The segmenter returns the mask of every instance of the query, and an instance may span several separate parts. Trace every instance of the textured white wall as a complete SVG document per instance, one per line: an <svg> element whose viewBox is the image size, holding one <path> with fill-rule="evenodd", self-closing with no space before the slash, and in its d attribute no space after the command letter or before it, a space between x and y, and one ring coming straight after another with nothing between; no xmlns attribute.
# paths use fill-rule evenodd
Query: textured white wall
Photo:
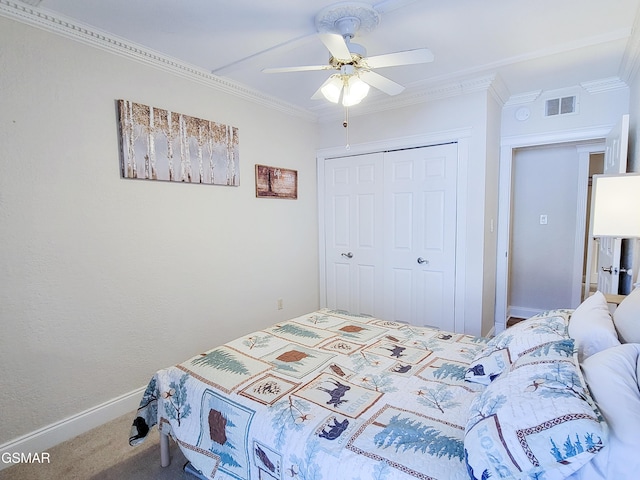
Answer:
<svg viewBox="0 0 640 480"><path fill-rule="evenodd" d="M541 310L572 307L573 261L574 263L578 180L578 152L572 145L552 147L523 149L516 152L513 170L513 198L512 211L510 304L512 308L523 308L533 310ZM540 215L547 215L548 224L540 225Z"/></svg>
<svg viewBox="0 0 640 480"><path fill-rule="evenodd" d="M538 135L577 131L603 126L612 126L619 122L623 114L628 113L630 90L620 81L616 88L590 93L579 86L559 89L541 93L535 100L522 104L509 104L503 108L502 117L501 135L503 140L513 136ZM544 117L545 103L547 99L564 97L576 95L578 103L576 114L568 114L548 117ZM524 107L530 111L529 117L525 120L517 120L517 111Z"/></svg>
<svg viewBox="0 0 640 480"><path fill-rule="evenodd" d="M318 307L317 198L315 175L316 125L166 72L0 17L0 302L0 404L2 408L1 444L144 386L154 371L275 321L312 311ZM240 135L240 187L173 184L120 179L115 100L122 98L236 126ZM254 165L258 163L299 170L299 200L255 199ZM276 299L284 299L284 310L276 310Z"/></svg>

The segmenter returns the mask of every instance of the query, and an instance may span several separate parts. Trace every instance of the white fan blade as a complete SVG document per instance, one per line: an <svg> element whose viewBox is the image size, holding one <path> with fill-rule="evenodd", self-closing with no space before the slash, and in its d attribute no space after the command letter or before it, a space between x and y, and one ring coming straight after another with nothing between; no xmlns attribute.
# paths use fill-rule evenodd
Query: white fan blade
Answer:
<svg viewBox="0 0 640 480"><path fill-rule="evenodd" d="M320 33L319 36L321 40L326 47L334 58L338 60L347 61L351 61L352 57L348 47L344 39L341 35L337 34L329 33Z"/></svg>
<svg viewBox="0 0 640 480"><path fill-rule="evenodd" d="M312 65L308 66L282 67L263 68L262 73L286 73L290 72L311 71L329 70L335 68L330 65Z"/></svg>
<svg viewBox="0 0 640 480"><path fill-rule="evenodd" d="M433 53L427 49L416 49L368 57L365 59L367 64L371 68L379 68L432 62L435 59Z"/></svg>
<svg viewBox="0 0 640 480"><path fill-rule="evenodd" d="M400 93L404 90L403 86L383 76L371 71L360 71L359 76L364 82L389 95L396 95Z"/></svg>

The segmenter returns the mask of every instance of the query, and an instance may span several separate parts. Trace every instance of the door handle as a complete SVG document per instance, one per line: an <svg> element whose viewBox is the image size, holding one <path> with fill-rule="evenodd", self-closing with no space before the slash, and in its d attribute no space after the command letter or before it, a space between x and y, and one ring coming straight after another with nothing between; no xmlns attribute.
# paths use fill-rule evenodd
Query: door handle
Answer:
<svg viewBox="0 0 640 480"><path fill-rule="evenodd" d="M423 264L428 264L429 262L429 261L422 258L423 257L418 257L417 262L417 263L422 265Z"/></svg>
<svg viewBox="0 0 640 480"><path fill-rule="evenodd" d="M352 252L348 252L346 253L341 253L341 256L348 258L353 258L353 254Z"/></svg>
<svg viewBox="0 0 640 480"><path fill-rule="evenodd" d="M603 272L608 272L606 273L612 274L613 272L612 266L611 266L607 268L603 267L601 267L601 268Z"/></svg>

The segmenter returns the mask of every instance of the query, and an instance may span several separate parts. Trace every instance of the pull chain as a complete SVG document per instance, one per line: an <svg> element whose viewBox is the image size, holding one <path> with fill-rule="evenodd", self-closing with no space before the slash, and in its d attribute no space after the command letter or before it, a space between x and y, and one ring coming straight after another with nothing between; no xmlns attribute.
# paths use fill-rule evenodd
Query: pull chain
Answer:
<svg viewBox="0 0 640 480"><path fill-rule="evenodd" d="M346 143L345 148L346 150L350 150L349 137L349 114L348 107L345 106L344 109L345 114L343 124L344 129L345 127L345 137Z"/></svg>

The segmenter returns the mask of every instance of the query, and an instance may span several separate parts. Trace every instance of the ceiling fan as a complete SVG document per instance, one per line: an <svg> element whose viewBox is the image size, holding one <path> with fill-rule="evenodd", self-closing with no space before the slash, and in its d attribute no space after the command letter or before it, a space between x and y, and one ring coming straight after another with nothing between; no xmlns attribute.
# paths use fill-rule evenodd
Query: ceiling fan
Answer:
<svg viewBox="0 0 640 480"><path fill-rule="evenodd" d="M379 25L380 15L371 5L359 2L345 2L326 7L317 14L315 20L319 38L331 54L328 64L301 66L264 68L263 73L280 73L325 70L336 70L320 87L311 98L316 99L325 98L334 103L341 102L345 107L359 103L367 94L371 86L389 95L398 95L405 87L374 71L374 69L431 62L435 59L430 50L423 48L367 57L365 48L361 45L351 42L357 32L369 32Z"/></svg>

